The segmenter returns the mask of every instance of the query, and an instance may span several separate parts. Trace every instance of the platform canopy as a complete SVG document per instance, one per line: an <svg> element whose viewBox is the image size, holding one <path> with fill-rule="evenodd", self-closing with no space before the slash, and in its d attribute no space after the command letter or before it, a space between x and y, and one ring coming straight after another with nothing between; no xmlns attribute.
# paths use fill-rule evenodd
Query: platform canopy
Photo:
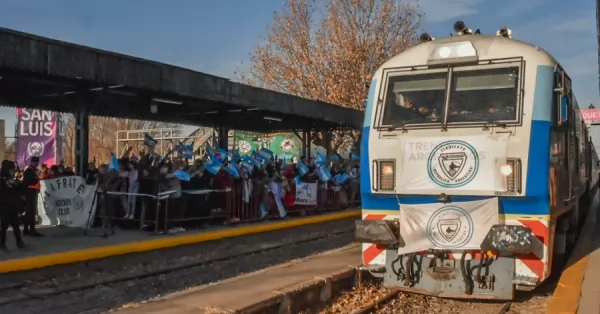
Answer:
<svg viewBox="0 0 600 314"><path fill-rule="evenodd" d="M85 110L94 115L162 121L176 123L217 127L222 126L232 129L266 132L300 129L318 129L361 128L364 115L361 111L240 84L227 79L175 66L33 35L0 27L0 104L67 112Z"/></svg>

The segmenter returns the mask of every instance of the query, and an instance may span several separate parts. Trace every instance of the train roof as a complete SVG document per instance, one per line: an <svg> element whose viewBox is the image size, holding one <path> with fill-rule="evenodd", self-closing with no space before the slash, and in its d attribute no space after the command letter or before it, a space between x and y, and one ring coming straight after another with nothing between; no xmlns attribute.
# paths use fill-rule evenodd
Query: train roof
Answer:
<svg viewBox="0 0 600 314"><path fill-rule="evenodd" d="M423 58L430 55L434 47L438 44L468 41L472 43L476 50L481 60L501 58L522 57L526 60L535 60L535 63L553 65L558 64L558 61L545 50L532 44L514 39L500 36L486 35L477 34L471 35L451 36L423 43L410 48L393 57L383 64L380 69L386 68L406 66L419 66L424 65Z"/></svg>

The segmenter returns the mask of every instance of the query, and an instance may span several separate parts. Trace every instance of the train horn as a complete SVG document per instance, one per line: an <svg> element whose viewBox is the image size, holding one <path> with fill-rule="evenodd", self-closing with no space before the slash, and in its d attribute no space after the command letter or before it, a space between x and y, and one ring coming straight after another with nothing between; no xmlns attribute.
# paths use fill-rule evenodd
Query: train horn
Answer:
<svg viewBox="0 0 600 314"><path fill-rule="evenodd" d="M509 29L505 27L502 28L501 28L497 31L496 35L499 36L508 38L512 38L512 31Z"/></svg>
<svg viewBox="0 0 600 314"><path fill-rule="evenodd" d="M428 33L422 33L420 36L420 40L422 43L429 42L434 40L433 36L432 38Z"/></svg>
<svg viewBox="0 0 600 314"><path fill-rule="evenodd" d="M458 34L459 35L469 35L473 34L472 30L468 28L464 22L462 21L456 21L454 25L454 29Z"/></svg>

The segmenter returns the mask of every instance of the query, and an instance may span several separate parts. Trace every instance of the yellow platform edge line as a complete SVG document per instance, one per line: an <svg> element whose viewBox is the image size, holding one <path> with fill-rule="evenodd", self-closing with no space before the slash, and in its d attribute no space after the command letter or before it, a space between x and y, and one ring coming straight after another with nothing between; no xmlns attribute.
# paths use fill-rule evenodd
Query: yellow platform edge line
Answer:
<svg viewBox="0 0 600 314"><path fill-rule="evenodd" d="M270 223L249 225L241 227L236 227L210 232L206 232L190 235L178 236L135 242L131 242L114 245L42 255L19 259L16 259L0 262L0 273L5 273L28 270L52 266L68 264L133 253L144 252L191 244L206 242L220 239L267 232L343 219L361 216L360 210L350 210L341 212L294 219Z"/></svg>

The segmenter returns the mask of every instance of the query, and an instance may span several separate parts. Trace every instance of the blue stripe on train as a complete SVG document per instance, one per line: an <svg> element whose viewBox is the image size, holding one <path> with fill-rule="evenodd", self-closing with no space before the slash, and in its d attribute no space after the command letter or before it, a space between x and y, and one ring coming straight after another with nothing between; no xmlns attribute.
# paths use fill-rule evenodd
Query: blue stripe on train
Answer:
<svg viewBox="0 0 600 314"><path fill-rule="evenodd" d="M517 198L501 197L500 214L545 215L550 213L549 196L549 165L550 143L550 109L552 93L553 67L540 66L536 78L536 91L534 95L534 111L533 116L540 120L533 120L531 128L531 139L529 147L529 159L527 173L526 197ZM407 196L383 195L372 194L370 178L371 166L369 162L369 147L370 123L365 122L361 142L361 186L362 208L372 210L399 210L398 201L403 204L420 204L437 202L434 196ZM372 112L375 98L373 82L370 87L367 108L367 112ZM452 197L455 202L485 199L490 197ZM365 121L372 118L365 114Z"/></svg>

